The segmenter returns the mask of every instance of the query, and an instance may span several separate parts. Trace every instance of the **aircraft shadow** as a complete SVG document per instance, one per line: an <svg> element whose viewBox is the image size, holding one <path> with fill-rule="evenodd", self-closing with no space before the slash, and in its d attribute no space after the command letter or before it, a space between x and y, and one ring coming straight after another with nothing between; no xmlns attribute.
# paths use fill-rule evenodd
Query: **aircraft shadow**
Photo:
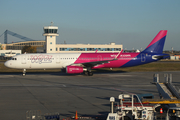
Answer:
<svg viewBox="0 0 180 120"><path fill-rule="evenodd" d="M87 76L82 73L78 74L68 74L60 71L56 72L45 72L47 71L43 72L28 72L28 71L27 69L26 75L50 75L65 76L79 76L80 75ZM96 75L101 74L111 74L122 73L126 73L126 71L118 70L119 71L105 70L93 70L93 74L95 75L98 74ZM0 72L0 75L22 75L22 72Z"/></svg>

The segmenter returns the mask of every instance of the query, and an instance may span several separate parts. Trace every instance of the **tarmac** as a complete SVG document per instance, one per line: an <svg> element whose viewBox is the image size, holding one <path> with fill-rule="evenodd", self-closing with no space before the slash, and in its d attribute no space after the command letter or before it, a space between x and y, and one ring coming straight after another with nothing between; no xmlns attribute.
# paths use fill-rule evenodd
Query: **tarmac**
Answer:
<svg viewBox="0 0 180 120"><path fill-rule="evenodd" d="M153 75L156 73L160 73L160 81L164 82L164 74L173 74L173 82L176 86L180 86L179 75L180 77L180 71L173 72L119 72L96 73L92 76L76 75L70 75L63 73L28 73L28 71L26 76L22 76L22 75L18 73L0 74L0 118L8 120L29 120L26 118L29 111L39 110L42 115L48 113L60 113L60 119L72 116L75 116L77 110L78 116L85 115L89 116L94 115L107 115L110 111L110 106L109 97L115 97L117 102L118 100L117 98L119 94L124 93L132 93L136 94L149 93L153 94L155 98L159 98L158 92L156 86L149 82L153 82Z"/></svg>

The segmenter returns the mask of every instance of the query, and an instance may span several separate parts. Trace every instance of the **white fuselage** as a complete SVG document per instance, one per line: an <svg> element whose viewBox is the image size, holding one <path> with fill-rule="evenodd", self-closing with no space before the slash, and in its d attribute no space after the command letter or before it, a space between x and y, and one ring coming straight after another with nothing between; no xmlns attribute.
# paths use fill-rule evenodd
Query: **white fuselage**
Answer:
<svg viewBox="0 0 180 120"><path fill-rule="evenodd" d="M40 53L42 54L27 54L17 55L15 56L10 60L5 63L5 66L12 68L21 69L48 69L63 68L74 63L80 54L81 53L73 54L75 53L71 54L44 54Z"/></svg>

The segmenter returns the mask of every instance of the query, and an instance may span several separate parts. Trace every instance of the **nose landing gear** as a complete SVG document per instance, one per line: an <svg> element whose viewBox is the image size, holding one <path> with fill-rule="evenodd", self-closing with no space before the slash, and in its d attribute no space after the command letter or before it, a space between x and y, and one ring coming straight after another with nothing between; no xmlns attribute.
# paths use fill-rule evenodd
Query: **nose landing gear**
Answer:
<svg viewBox="0 0 180 120"><path fill-rule="evenodd" d="M23 69L23 74L21 75L25 76L26 74L26 69Z"/></svg>

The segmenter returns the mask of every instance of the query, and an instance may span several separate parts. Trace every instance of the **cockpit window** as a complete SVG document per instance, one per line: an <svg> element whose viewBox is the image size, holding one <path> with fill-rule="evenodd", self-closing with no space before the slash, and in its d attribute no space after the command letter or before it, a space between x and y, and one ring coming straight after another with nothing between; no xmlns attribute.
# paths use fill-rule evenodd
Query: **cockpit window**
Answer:
<svg viewBox="0 0 180 120"><path fill-rule="evenodd" d="M11 60L17 60L17 58L11 58Z"/></svg>

